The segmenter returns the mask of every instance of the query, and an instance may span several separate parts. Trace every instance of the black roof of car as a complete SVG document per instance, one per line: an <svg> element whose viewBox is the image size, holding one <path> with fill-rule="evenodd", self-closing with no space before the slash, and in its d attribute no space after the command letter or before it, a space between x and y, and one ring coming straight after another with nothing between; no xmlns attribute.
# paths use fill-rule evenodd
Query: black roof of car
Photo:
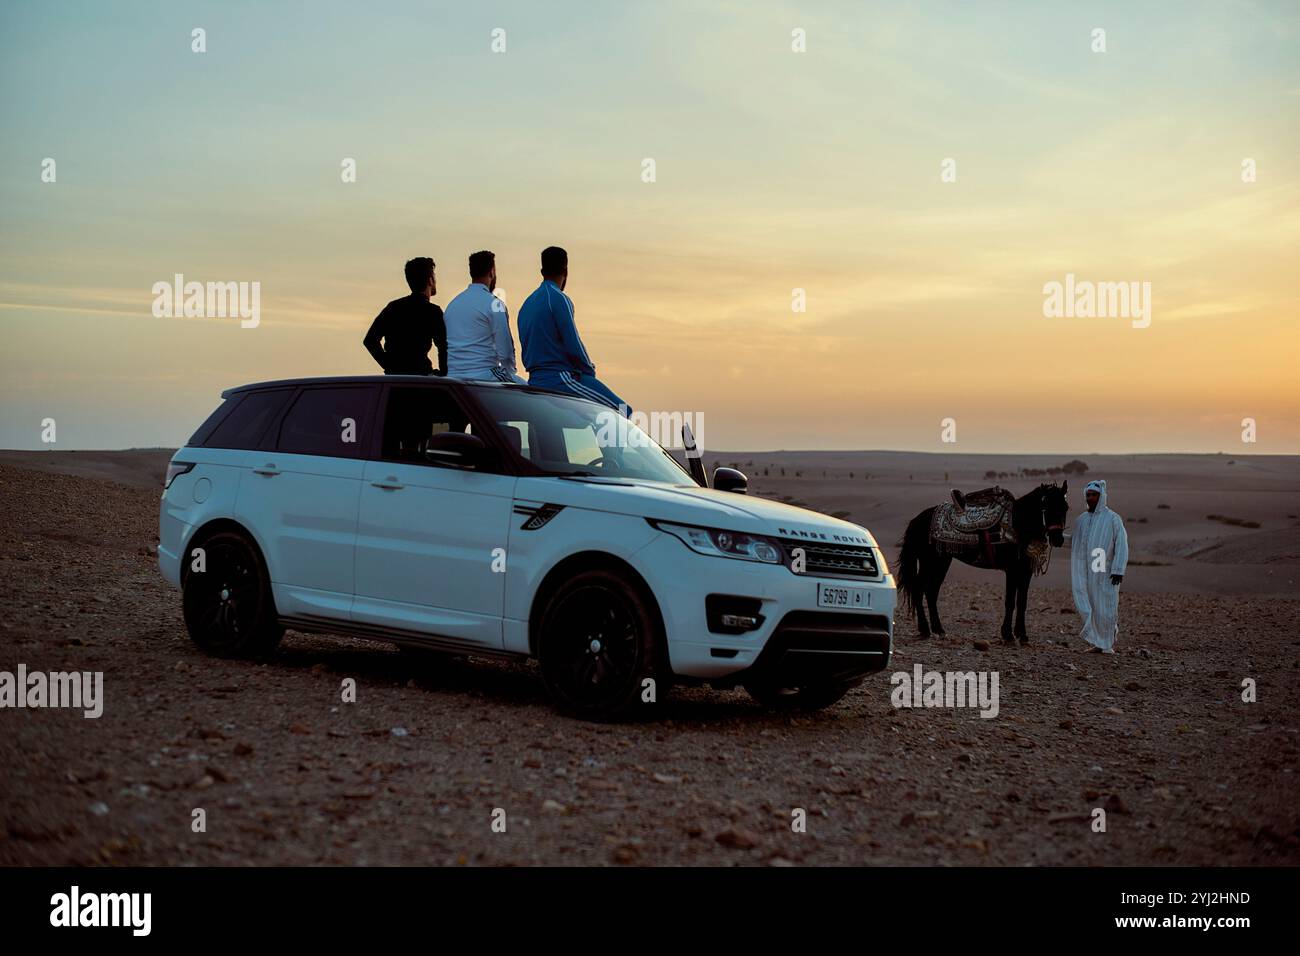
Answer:
<svg viewBox="0 0 1300 956"><path fill-rule="evenodd" d="M371 374L351 376L322 376L275 380L251 383L226 389L221 393L223 398L250 390L292 387L307 385L353 384L374 384L407 381L430 383L437 382L448 382L477 387L521 389L531 391L550 391L524 385L488 380L468 380L444 376Z"/></svg>

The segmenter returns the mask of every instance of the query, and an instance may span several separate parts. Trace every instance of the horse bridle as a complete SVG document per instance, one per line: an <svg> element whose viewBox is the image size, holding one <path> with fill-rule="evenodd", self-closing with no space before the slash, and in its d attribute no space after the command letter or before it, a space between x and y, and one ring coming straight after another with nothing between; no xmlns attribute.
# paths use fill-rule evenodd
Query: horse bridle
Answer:
<svg viewBox="0 0 1300 956"><path fill-rule="evenodd" d="M1041 574L1046 572L1050 566L1051 556L1054 547L1051 542L1050 533L1054 530L1064 532L1064 522L1052 525L1047 524L1045 493L1040 498L1040 521L1044 529L1044 538L1047 548L1045 560L1041 561L1035 573Z"/></svg>
<svg viewBox="0 0 1300 956"><path fill-rule="evenodd" d="M1064 532L1064 522L1053 525L1047 525L1045 497L1045 492L1041 497L1041 523L1044 527L1045 537L1048 543L1049 547L1052 547L1050 540L1050 533L1054 530Z"/></svg>

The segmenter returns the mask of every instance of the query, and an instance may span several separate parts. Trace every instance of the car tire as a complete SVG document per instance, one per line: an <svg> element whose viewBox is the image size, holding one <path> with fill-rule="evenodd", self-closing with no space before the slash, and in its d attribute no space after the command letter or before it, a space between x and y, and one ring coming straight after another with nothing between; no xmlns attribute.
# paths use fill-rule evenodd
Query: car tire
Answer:
<svg viewBox="0 0 1300 956"><path fill-rule="evenodd" d="M258 549L246 535L235 531L219 531L194 544L204 551L204 571L189 570L183 581L183 617L191 639L205 653L222 658L258 658L270 654L278 645L285 631L278 621L269 576Z"/></svg>
<svg viewBox="0 0 1300 956"><path fill-rule="evenodd" d="M756 680L745 683L745 689L755 701L766 708L780 712L797 711L814 711L829 707L840 701L848 692L861 683L860 678L849 681L827 681L794 688L783 687L772 681Z"/></svg>
<svg viewBox="0 0 1300 956"><path fill-rule="evenodd" d="M559 711L589 720L613 720L638 714L647 715L668 690L661 652L662 638L658 616L642 586L613 571L592 569L569 578L546 599L539 618L537 652L545 688ZM652 700L644 700L647 680L654 680Z"/></svg>

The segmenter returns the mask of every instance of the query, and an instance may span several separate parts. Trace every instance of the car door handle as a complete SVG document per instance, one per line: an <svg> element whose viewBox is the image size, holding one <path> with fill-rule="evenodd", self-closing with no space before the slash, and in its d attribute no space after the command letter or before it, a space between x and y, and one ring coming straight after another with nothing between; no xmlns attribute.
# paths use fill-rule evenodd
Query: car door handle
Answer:
<svg viewBox="0 0 1300 956"><path fill-rule="evenodd" d="M281 474L280 470L271 462L260 467L256 467L252 469L255 474L266 476L275 476Z"/></svg>
<svg viewBox="0 0 1300 956"><path fill-rule="evenodd" d="M371 485L375 487L387 490L398 490L404 488L404 484L400 483L395 476L389 476L382 480L371 481Z"/></svg>

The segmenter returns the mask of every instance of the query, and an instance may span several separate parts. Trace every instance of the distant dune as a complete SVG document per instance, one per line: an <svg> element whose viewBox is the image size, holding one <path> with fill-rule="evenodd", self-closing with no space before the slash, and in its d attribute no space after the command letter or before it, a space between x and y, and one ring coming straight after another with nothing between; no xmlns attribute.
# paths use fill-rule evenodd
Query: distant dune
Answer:
<svg viewBox="0 0 1300 956"><path fill-rule="evenodd" d="M946 498L951 486L969 490L997 483L1021 495L1040 481L1069 479L1072 520L1083 505L1083 485L1094 476L1108 479L1111 505L1127 520L1133 562L1124 585L1130 590L1217 595L1296 595L1300 570L1300 456L1247 456L1176 454L1132 455L970 455L880 451L733 452L706 453L707 468L735 464L750 477L752 493L840 516L871 529L892 560L906 522L919 511ZM120 451L0 451L1 464L114 481L131 487L160 489L171 449L132 449ZM1086 475L1017 477L1021 469L1047 470L1077 459L1087 464ZM1069 549L1055 553L1044 584L1067 588ZM1000 585L1000 577L954 564L953 579ZM985 478L991 472L1005 477Z"/></svg>
<svg viewBox="0 0 1300 956"><path fill-rule="evenodd" d="M161 489L168 462L176 450L152 448L115 451L34 451L0 450L0 464L4 464L69 475L113 481L132 487Z"/></svg>
<svg viewBox="0 0 1300 956"><path fill-rule="evenodd" d="M1243 456L1187 454L1117 455L970 455L881 451L789 451L754 453L737 451L706 453L707 468L735 464L751 478L750 493L802 504L822 512L842 516L871 530L893 560L906 523L924 508L946 499L952 486L970 490L998 484L1022 495L1040 482L1069 480L1071 523L1083 506L1083 485L1094 476L1107 479L1111 506L1126 519L1133 562L1125 581L1126 589L1173 593L1295 595L1300 572L1300 456ZM1045 583L1068 588L1069 548L1055 553ZM1089 466L1086 474L1016 477L1021 468L1047 471L1077 459ZM1000 583L1000 576L954 564L952 576L959 581ZM1208 518L1213 514L1260 525L1255 529Z"/></svg>

